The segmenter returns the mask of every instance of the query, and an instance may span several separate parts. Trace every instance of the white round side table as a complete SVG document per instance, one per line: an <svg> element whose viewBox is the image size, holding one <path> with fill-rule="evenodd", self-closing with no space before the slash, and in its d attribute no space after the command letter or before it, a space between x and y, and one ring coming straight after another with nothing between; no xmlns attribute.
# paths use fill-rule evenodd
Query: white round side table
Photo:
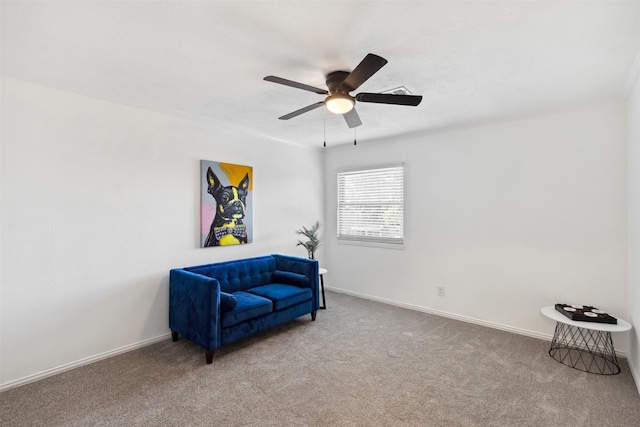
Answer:
<svg viewBox="0 0 640 427"><path fill-rule="evenodd" d="M623 332L631 329L631 325L623 319L617 318L617 324L612 324L582 321L575 321L560 313L552 306L548 306L541 309L541 313L545 316L556 321L556 327L549 351L549 355L557 361L578 370L601 375L614 375L620 373L620 369L611 337L611 332Z"/></svg>

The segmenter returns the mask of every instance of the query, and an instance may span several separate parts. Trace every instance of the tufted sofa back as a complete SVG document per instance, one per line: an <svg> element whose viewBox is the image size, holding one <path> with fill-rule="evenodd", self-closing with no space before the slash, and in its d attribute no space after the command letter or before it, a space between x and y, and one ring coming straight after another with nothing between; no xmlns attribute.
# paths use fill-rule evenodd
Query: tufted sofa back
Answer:
<svg viewBox="0 0 640 427"><path fill-rule="evenodd" d="M185 268L185 270L210 277L215 278L219 281L221 291L226 292L232 292L245 290L270 283L272 273L276 268L276 259L272 256L268 255L266 256L244 259L190 267Z"/></svg>

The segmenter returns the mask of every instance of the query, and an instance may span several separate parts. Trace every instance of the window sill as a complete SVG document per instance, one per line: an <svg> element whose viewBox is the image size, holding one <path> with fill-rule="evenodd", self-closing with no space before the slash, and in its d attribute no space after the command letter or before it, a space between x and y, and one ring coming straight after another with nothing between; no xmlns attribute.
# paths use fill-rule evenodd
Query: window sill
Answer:
<svg viewBox="0 0 640 427"><path fill-rule="evenodd" d="M401 250L405 249L404 243L402 244L391 243L373 242L358 240L352 240L338 239L338 244L341 245L362 246L388 249Z"/></svg>

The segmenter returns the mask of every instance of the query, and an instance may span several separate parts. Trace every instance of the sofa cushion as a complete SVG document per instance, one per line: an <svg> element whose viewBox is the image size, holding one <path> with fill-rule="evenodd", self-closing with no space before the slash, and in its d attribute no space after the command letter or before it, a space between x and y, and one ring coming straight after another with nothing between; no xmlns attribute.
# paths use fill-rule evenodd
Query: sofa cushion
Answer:
<svg viewBox="0 0 640 427"><path fill-rule="evenodd" d="M271 300L257 295L242 291L232 293L235 298L236 298L237 302L236 306L231 310L221 314L222 319L221 326L224 328L235 325L244 321L250 319L263 315L271 313L273 310L273 304Z"/></svg>
<svg viewBox="0 0 640 427"><path fill-rule="evenodd" d="M272 282L275 283L291 285L301 287L309 287L309 280L306 275L290 272L278 270L275 270L272 275Z"/></svg>
<svg viewBox="0 0 640 427"><path fill-rule="evenodd" d="M232 294L227 293L223 292L220 292L220 304L221 312L225 312L233 310L236 306L238 301L236 297Z"/></svg>
<svg viewBox="0 0 640 427"><path fill-rule="evenodd" d="M267 285L261 286L249 289L247 292L267 298L273 302L273 307L274 311L281 310L286 308L311 299L312 297L312 292L310 288L302 288L295 286L284 284L269 284Z"/></svg>

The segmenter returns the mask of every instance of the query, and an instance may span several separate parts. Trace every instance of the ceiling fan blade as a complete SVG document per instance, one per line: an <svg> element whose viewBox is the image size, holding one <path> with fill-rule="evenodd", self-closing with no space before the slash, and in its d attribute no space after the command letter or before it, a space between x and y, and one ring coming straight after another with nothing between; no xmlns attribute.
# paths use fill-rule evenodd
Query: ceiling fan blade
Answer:
<svg viewBox="0 0 640 427"><path fill-rule="evenodd" d="M360 102L364 102L388 104L400 105L415 106L419 105L422 99L422 96L416 95L389 94L377 93L360 93L355 96L356 100Z"/></svg>
<svg viewBox="0 0 640 427"><path fill-rule="evenodd" d="M282 78L270 75L270 76L263 77L265 81L281 84L287 86L309 91L319 94L323 94L326 95L330 93L327 90L300 83Z"/></svg>
<svg viewBox="0 0 640 427"><path fill-rule="evenodd" d="M360 86L388 62L387 60L379 56L369 53L344 80L341 86L350 92L356 89Z"/></svg>
<svg viewBox="0 0 640 427"><path fill-rule="evenodd" d="M354 128L362 125L362 123L354 107L351 110L346 113L342 114L349 128Z"/></svg>
<svg viewBox="0 0 640 427"><path fill-rule="evenodd" d="M308 106L295 111L286 115L279 117L280 120L287 120L302 114L320 107L324 105L324 101L320 101L320 102L315 103Z"/></svg>

